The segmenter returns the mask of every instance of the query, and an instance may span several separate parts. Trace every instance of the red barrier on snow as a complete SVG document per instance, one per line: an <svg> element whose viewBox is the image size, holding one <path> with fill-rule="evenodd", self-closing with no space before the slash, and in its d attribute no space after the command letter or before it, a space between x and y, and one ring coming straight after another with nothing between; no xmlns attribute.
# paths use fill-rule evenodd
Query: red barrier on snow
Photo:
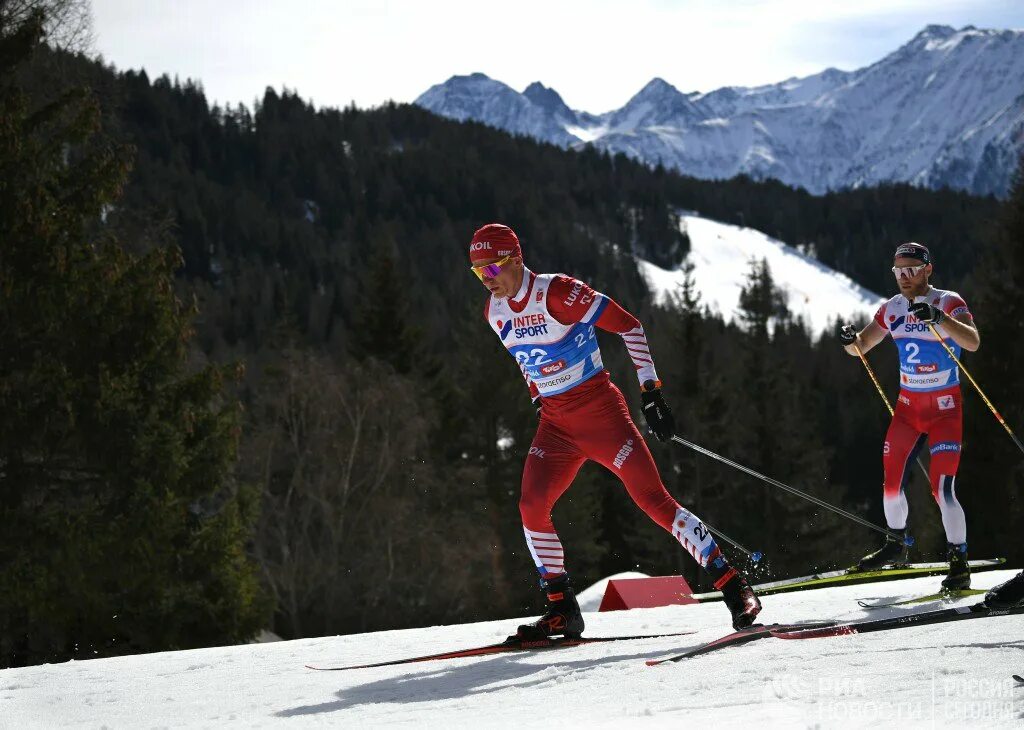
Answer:
<svg viewBox="0 0 1024 730"><path fill-rule="evenodd" d="M682 576L662 576L630 579L614 579L609 581L598 611L609 611L677 605L684 605L698 603L691 595L693 591Z"/></svg>

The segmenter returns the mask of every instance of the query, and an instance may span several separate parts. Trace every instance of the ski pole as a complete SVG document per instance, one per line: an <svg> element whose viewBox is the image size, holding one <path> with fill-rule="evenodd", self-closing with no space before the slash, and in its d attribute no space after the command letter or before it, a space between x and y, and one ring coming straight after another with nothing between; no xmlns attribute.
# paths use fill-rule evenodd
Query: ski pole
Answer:
<svg viewBox="0 0 1024 730"><path fill-rule="evenodd" d="M894 415L894 410L883 390L873 370L859 346L854 341L853 346L862 363L867 371L876 389L883 401L890 415ZM928 472L918 455L916 460L919 467L926 480L930 482L930 477Z"/></svg>
<svg viewBox="0 0 1024 730"><path fill-rule="evenodd" d="M938 341L940 342L956 365L962 370L970 382L978 392L984 402L1020 450L1024 453L1024 446L1014 433L998 411L982 390L977 382L959 360L952 349L940 335L933 323L927 322L929 328Z"/></svg>
<svg viewBox="0 0 1024 730"><path fill-rule="evenodd" d="M712 526L702 519L700 521L705 527L724 541L737 549L749 557L755 563L760 561L763 557L763 553L759 551L751 551L716 528Z"/></svg>
<svg viewBox="0 0 1024 730"><path fill-rule="evenodd" d="M803 498L857 523L881 533L898 542L909 546L914 544L914 539L910 535L905 536L881 527L845 510L755 471L708 450L696 444L674 435L672 440L707 456L739 470L772 485Z"/></svg>
<svg viewBox="0 0 1024 730"><path fill-rule="evenodd" d="M858 345L854 341L853 346L862 363L867 371L876 389L883 401L890 415L894 415L894 410L883 390L873 370Z"/></svg>

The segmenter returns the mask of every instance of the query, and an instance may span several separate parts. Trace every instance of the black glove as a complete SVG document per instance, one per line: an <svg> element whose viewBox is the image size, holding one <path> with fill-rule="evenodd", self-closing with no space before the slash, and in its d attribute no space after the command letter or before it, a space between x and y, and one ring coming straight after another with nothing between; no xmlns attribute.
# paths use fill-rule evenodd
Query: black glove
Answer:
<svg viewBox="0 0 1024 730"><path fill-rule="evenodd" d="M857 334L853 326L849 324L840 326L838 336L841 342L845 346L853 345L857 338Z"/></svg>
<svg viewBox="0 0 1024 730"><path fill-rule="evenodd" d="M537 417L540 418L542 411L542 400L541 396L538 396L534 398L533 397L532 402L535 407Z"/></svg>
<svg viewBox="0 0 1024 730"><path fill-rule="evenodd" d="M910 305L910 312L919 320L926 323L937 324L941 322L945 316L941 310L926 302L918 302Z"/></svg>
<svg viewBox="0 0 1024 730"><path fill-rule="evenodd" d="M675 421L671 411L663 397L660 385L652 380L647 380L642 387L642 410L649 428L660 441L669 441L675 434Z"/></svg>

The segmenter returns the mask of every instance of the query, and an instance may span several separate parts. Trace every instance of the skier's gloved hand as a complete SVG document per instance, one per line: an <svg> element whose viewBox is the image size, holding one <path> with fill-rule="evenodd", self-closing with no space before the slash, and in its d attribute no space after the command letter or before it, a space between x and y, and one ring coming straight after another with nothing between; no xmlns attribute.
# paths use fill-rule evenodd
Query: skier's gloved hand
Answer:
<svg viewBox="0 0 1024 730"><path fill-rule="evenodd" d="M537 396L531 400L535 408L536 414L539 419L542 413L542 401L541 396Z"/></svg>
<svg viewBox="0 0 1024 730"><path fill-rule="evenodd" d="M642 384L642 409L649 428L660 441L669 441L675 434L675 421L671 411L664 399L662 394L660 381L648 380Z"/></svg>
<svg viewBox="0 0 1024 730"><path fill-rule="evenodd" d="M944 320L945 315L941 310L926 302L918 302L910 306L910 312L919 320L926 323L937 324Z"/></svg>
<svg viewBox="0 0 1024 730"><path fill-rule="evenodd" d="M838 336L843 346L847 346L851 345L857 340L857 334L853 326L849 324L845 324L840 327Z"/></svg>

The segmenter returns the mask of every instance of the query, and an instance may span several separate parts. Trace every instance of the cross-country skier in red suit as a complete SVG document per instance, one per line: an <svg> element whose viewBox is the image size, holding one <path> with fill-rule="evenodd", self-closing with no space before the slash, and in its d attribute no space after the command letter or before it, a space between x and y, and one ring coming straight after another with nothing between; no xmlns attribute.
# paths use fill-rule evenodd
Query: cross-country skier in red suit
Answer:
<svg viewBox="0 0 1024 730"><path fill-rule="evenodd" d="M927 441L930 453L929 474L933 496L938 504L948 544L949 572L941 585L948 590L967 589L970 584L970 571L967 559L966 519L956 495L955 482L962 449L962 399L957 365L932 332L932 326L959 358L960 348L975 352L980 347L980 336L966 303L956 292L937 289L928 284L933 268L930 251L919 243L908 242L897 246L892 269L901 292L882 305L871 322L858 334L849 324L841 327L840 338L848 354L865 353L891 334L899 354L901 389L883 449L884 482L883 503L888 528L905 532L909 508L904 490L917 454ZM881 548L862 559L857 567L869 570L905 560L904 544L890 537Z"/></svg>
<svg viewBox="0 0 1024 730"><path fill-rule="evenodd" d="M662 442L674 436L674 419L664 399L644 330L639 321L610 298L578 280L562 274L536 274L525 267L519 240L510 227L494 223L475 231L469 247L472 269L491 294L484 309L485 320L519 364L541 420L524 465L520 509L526 542L539 572L548 603L548 612L533 624L518 627L519 638L534 639L552 635L579 636L585 625L567 573L562 545L551 519L551 510L586 460L594 460L617 475L634 501L652 520L672 534L709 574L716 588L722 591L736 629L751 625L762 606L743 576L728 564L708 529L666 491L649 450L633 422L623 396L603 366L594 328L620 334L634 363L642 391L643 412L651 430Z"/></svg>

